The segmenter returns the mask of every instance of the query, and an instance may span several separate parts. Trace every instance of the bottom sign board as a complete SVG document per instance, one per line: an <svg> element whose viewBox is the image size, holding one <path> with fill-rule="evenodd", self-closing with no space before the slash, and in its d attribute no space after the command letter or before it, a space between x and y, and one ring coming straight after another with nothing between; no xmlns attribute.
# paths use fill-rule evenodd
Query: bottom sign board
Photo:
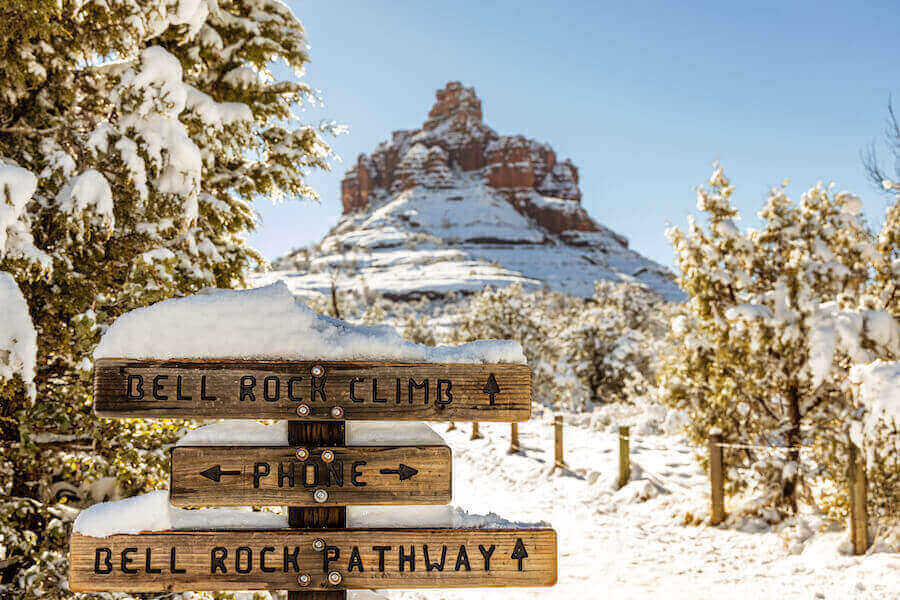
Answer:
<svg viewBox="0 0 900 600"><path fill-rule="evenodd" d="M70 544L70 590L77 592L97 591L146 592L223 590L293 590L496 587L530 587L555 585L557 577L557 538L553 529L462 529L418 528L412 529L271 530L168 531L94 538L73 533Z"/></svg>

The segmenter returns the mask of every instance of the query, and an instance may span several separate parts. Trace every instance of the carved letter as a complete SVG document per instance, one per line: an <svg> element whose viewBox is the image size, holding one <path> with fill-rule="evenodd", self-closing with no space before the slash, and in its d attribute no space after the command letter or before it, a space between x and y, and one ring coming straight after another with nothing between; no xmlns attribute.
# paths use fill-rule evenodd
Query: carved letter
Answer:
<svg viewBox="0 0 900 600"><path fill-rule="evenodd" d="M371 548L379 553L379 571L384 573L385 569L385 558L384 560L385 551L391 550L392 546L374 546Z"/></svg>
<svg viewBox="0 0 900 600"><path fill-rule="evenodd" d="M352 466L351 475L351 482L353 486L359 487L363 487L368 484L365 482L359 481L359 477L363 474L359 471L359 467L364 466L368 463L365 461L355 461Z"/></svg>
<svg viewBox="0 0 900 600"><path fill-rule="evenodd" d="M162 386L160 382L162 380L168 379L168 376L162 375L156 375L153 380L153 387L152 394L154 399L163 401L168 400L168 396L165 396L160 393L162 390Z"/></svg>
<svg viewBox="0 0 900 600"><path fill-rule="evenodd" d="M453 397L451 392L452 386L452 381L448 380L439 379L438 382L436 403L442 405L447 405L453 402ZM444 385L446 385L446 399L443 398L442 394Z"/></svg>
<svg viewBox="0 0 900 600"><path fill-rule="evenodd" d="M94 567L93 572L96 574L106 574L111 573L112 569L111 558L111 550L108 548L102 547L104 548L95 548L95 554ZM101 557L101 552L102 554L102 560Z"/></svg>
<svg viewBox="0 0 900 600"><path fill-rule="evenodd" d="M267 546L261 549L259 554L259 558L260 570L264 572L271 573L276 571L276 567L267 567L265 563L265 558L267 553L275 551L275 548L271 546Z"/></svg>
<svg viewBox="0 0 900 600"><path fill-rule="evenodd" d="M285 463L279 462L278 469L278 487L283 487L284 483L284 480L287 480L290 488L294 488L295 463L286 463L290 470L284 471Z"/></svg>
<svg viewBox="0 0 900 600"><path fill-rule="evenodd" d="M145 554L145 571L148 573L157 574L163 571L159 568L154 569L151 565L151 548L147 547Z"/></svg>
<svg viewBox="0 0 900 600"><path fill-rule="evenodd" d="M298 401L298 402L303 400L302 396L295 396L293 389L294 384L302 381L301 377L296 376L292 377L288 380L287 390L288 388L288 398L292 401Z"/></svg>
<svg viewBox="0 0 900 600"><path fill-rule="evenodd" d="M332 486L336 483L338 487L343 487L343 469L344 463L341 461L334 461L328 465L326 475L326 485Z"/></svg>
<svg viewBox="0 0 900 600"><path fill-rule="evenodd" d="M289 563L293 566L294 573L299 572L298 558L299 554L299 547L294 547L293 552L289 553L286 545L283 550L283 570L286 574L288 571L288 567Z"/></svg>
<svg viewBox="0 0 900 600"><path fill-rule="evenodd" d="M128 375L127 382L127 390L128 398L131 399L138 400L143 399L144 394L143 387L143 379L141 375ZM136 386L132 385L136 383Z"/></svg>
<svg viewBox="0 0 900 600"><path fill-rule="evenodd" d="M252 569L252 550L248 547L237 547L235 555L235 567L237 572L242 574L249 573ZM246 557L246 567L241 567L241 557L243 553Z"/></svg>
<svg viewBox="0 0 900 600"><path fill-rule="evenodd" d="M413 389L424 389L424 404L428 406L429 398L429 394L428 387L429 381L426 377L421 384L417 384L413 378L410 378L408 384L408 403L413 405Z"/></svg>
<svg viewBox="0 0 900 600"><path fill-rule="evenodd" d="M377 385L377 378L373 377L372 382L372 402L379 403L386 403L388 399L384 398L378 398Z"/></svg>
<svg viewBox="0 0 900 600"><path fill-rule="evenodd" d="M131 553L137 552L138 549L135 547L129 547L122 550L121 555L121 572L129 574L137 574L139 570L130 568L130 565L133 559L128 555Z"/></svg>
<svg viewBox="0 0 900 600"><path fill-rule="evenodd" d="M410 551L409 555L404 554L404 549L402 545L398 546L399 554L399 571L404 573L404 563L408 561L410 568L410 572L415 571L414 546L410 545Z"/></svg>
<svg viewBox="0 0 900 600"><path fill-rule="evenodd" d="M318 394L323 402L326 402L326 395L324 390L324 386L326 381L326 375L321 377L313 377L312 379L311 396L310 401L315 401L316 394Z"/></svg>
<svg viewBox="0 0 900 600"><path fill-rule="evenodd" d="M318 485L319 481L319 463L308 463L304 465L304 473L303 482L305 487L313 487Z"/></svg>
<svg viewBox="0 0 900 600"><path fill-rule="evenodd" d="M253 392L256 382L255 377L251 376L243 376L240 381L240 401L247 399L251 401L255 401L255 396Z"/></svg>
<svg viewBox="0 0 900 600"><path fill-rule="evenodd" d="M278 400L280 393L280 378L273 376L269 376L264 379L264 399L270 402L274 402ZM269 390L269 386L270 382L274 382L274 393L270 398Z"/></svg>
<svg viewBox="0 0 900 600"><path fill-rule="evenodd" d="M351 554L348 568L348 572L352 572L355 565L358 568L359 572L364 572L364 570L358 546L352 546Z"/></svg>
<svg viewBox="0 0 900 600"><path fill-rule="evenodd" d="M455 567L455 571L459 571L461 566L464 565L466 571L471 571L467 551L465 545L460 545L460 547Z"/></svg>
<svg viewBox="0 0 900 600"><path fill-rule="evenodd" d="M259 483L261 478L270 475L270 465L265 462L255 462L253 470L253 486L255 489L259 489Z"/></svg>
<svg viewBox="0 0 900 600"><path fill-rule="evenodd" d="M356 396L355 385L364 381L366 379L362 377L353 377L350 382L349 397L351 401L356 402L362 402L365 400Z"/></svg>
<svg viewBox="0 0 900 600"><path fill-rule="evenodd" d="M218 399L214 396L208 396L206 393L206 375L201 375L201 400L206 401L215 401Z"/></svg>
<svg viewBox="0 0 900 600"><path fill-rule="evenodd" d="M177 574L181 574L186 573L186 569L176 567L176 548L172 547L170 550L170 573Z"/></svg>
<svg viewBox="0 0 900 600"><path fill-rule="evenodd" d="M176 381L176 397L178 401L188 401L193 398L190 396L182 395L182 376L178 375Z"/></svg>
<svg viewBox="0 0 900 600"><path fill-rule="evenodd" d="M442 549L440 563L432 563L429 558L428 549L428 545L423 545L423 552L426 565L426 571L430 571L434 570L443 571L447 550L447 546L443 544Z"/></svg>
<svg viewBox="0 0 900 600"><path fill-rule="evenodd" d="M211 551L211 562L210 573L215 574L219 568L223 574L228 572L227 571L224 561L227 556L227 549L223 547L214 547Z"/></svg>
<svg viewBox="0 0 900 600"><path fill-rule="evenodd" d="M328 573L330 569L330 563L335 561L339 559L340 555L340 551L338 547L326 545L325 551L323 553L323 569L325 573Z"/></svg>
<svg viewBox="0 0 900 600"><path fill-rule="evenodd" d="M495 545L493 543L487 551L483 545L479 545L479 550L483 557L484 561L484 571L490 571L490 559L495 549Z"/></svg>

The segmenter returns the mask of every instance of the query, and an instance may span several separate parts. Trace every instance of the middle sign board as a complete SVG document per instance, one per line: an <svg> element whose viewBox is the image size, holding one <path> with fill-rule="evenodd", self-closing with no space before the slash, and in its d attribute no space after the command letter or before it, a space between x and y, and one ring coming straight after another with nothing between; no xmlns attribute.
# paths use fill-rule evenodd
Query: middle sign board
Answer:
<svg viewBox="0 0 900 600"><path fill-rule="evenodd" d="M293 506L336 505L446 504L452 499L451 449L443 444L394 447L369 446L331 447L243 446L177 446L172 451L170 493L171 502L178 506L240 506L289 505Z"/></svg>

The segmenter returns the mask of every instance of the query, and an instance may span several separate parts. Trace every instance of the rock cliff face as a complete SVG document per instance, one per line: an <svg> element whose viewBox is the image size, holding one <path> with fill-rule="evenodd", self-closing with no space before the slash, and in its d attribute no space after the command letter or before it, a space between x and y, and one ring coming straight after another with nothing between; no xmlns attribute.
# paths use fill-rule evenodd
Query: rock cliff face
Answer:
<svg viewBox="0 0 900 600"><path fill-rule="evenodd" d="M594 281L604 279L639 281L649 285L668 298L681 297L668 270L630 250L626 239L593 220L582 207L578 170L569 160L559 160L551 147L519 135L502 136L483 123L482 104L473 89L452 81L436 93L436 100L421 129L396 131L369 155L361 154L341 182L343 215L335 228L319 243L273 262L276 271L261 277L262 282L282 277L299 295L329 292L332 279L340 286L364 286L391 297L440 296L450 292L474 292L487 285L503 286L517 281L527 286L546 286L580 295L592 295Z"/></svg>
<svg viewBox="0 0 900 600"><path fill-rule="evenodd" d="M421 129L394 131L390 142L380 144L370 156L360 155L355 166L348 171L342 182L343 215L366 210L378 192L400 193L418 186L441 188L450 186L453 172L477 173L488 186L503 194L520 213L533 219L542 227L557 234L567 230L598 231L598 227L580 206L581 197L577 168L568 160L558 161L554 150L549 146L521 136L500 136L483 123L481 102L472 88L463 87L460 82L451 82L436 94L436 101ZM571 202L571 206L562 207L542 205L533 201L533 193Z"/></svg>

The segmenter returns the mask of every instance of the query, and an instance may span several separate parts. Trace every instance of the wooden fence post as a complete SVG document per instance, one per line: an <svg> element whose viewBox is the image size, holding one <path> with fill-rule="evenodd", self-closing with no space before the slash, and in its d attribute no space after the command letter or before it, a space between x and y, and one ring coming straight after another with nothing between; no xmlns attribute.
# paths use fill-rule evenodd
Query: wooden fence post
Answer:
<svg viewBox="0 0 900 600"><path fill-rule="evenodd" d="M868 547L867 484L865 458L855 444L850 443L850 467L849 471L850 481L850 529L854 555L861 555L865 553Z"/></svg>
<svg viewBox="0 0 900 600"><path fill-rule="evenodd" d="M709 473L711 489L711 512L710 521L711 525L717 525L723 521L725 517L724 502L724 483L723 460L722 435L718 430L712 430L709 435Z"/></svg>
<svg viewBox="0 0 900 600"><path fill-rule="evenodd" d="M520 449L518 437L518 423L510 423L510 445L507 454L513 454L518 453Z"/></svg>
<svg viewBox="0 0 900 600"><path fill-rule="evenodd" d="M618 488L622 488L629 482L631 473L630 468L630 430L629 426L621 426L618 428L619 438L619 465Z"/></svg>
<svg viewBox="0 0 900 600"><path fill-rule="evenodd" d="M480 434L479 427L479 422L473 422L472 427L472 431L471 435L470 440L476 440L484 437Z"/></svg>
<svg viewBox="0 0 900 600"><path fill-rule="evenodd" d="M561 415L554 416L555 442L555 458L554 467L565 467L565 463L563 459L563 419Z"/></svg>

